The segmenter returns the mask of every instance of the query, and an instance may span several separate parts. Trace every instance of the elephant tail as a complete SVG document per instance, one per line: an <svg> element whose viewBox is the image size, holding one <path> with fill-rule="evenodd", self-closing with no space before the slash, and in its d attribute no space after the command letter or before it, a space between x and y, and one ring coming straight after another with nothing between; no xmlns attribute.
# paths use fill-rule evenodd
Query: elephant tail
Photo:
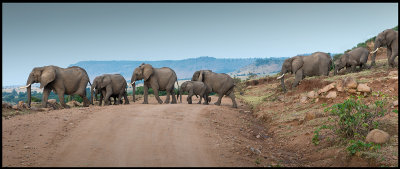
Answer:
<svg viewBox="0 0 400 169"><path fill-rule="evenodd" d="M182 94L181 94L179 89L180 89L178 82L178 80L176 80L177 86L178 86L177 93L177 101L179 96L180 96L180 103L182 103Z"/></svg>

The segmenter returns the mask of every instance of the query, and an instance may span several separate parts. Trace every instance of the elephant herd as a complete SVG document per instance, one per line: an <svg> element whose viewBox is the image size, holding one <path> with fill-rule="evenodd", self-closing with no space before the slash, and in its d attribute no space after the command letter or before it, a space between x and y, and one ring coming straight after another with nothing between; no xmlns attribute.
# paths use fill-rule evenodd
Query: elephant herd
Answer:
<svg viewBox="0 0 400 169"><path fill-rule="evenodd" d="M337 59L334 64L334 76L339 71L345 67L347 72L352 72L356 71L356 67L359 66L361 71L364 67L368 69L376 65L375 60L377 50L381 47L387 47L387 51L388 63L390 67L395 67L395 59L398 55L398 32L391 29L387 29L377 35L375 41L374 47L374 51L370 52L367 48L363 47L359 47L352 50L348 52L346 52ZM316 52L308 56L297 56L290 58L286 59L283 64L281 69L280 76L276 79L281 79L281 85L284 92L287 92L284 83L284 75L289 72L295 75L295 79L293 85L292 83L292 88L296 87L302 79L303 79L307 76L319 76L323 75L328 76L332 65L332 60L329 54L321 52ZM373 54L371 57L371 65L367 66L367 62L369 54Z"/></svg>
<svg viewBox="0 0 400 169"><path fill-rule="evenodd" d="M74 66L66 68L62 68L51 65L42 67L35 67L30 74L27 81L27 85L21 88L27 88L28 100L28 106L31 107L31 85L34 83L40 83L40 88L43 89L43 107L47 107L48 98L50 91L54 91L58 96L62 107L68 108L64 100L64 95L79 95L83 100L83 106L87 107L91 104L94 104L94 99L100 94L99 106L104 98L104 105L111 105L111 98L114 98L114 104L130 104L127 95L127 83L123 76L119 74L105 74L98 76L90 83L87 72L81 67ZM189 104L191 104L193 95L199 95L201 98L199 102L204 98L203 104L208 104L211 100L209 93L213 92L218 93L219 97L215 105L221 105L222 96L226 95L232 99L233 107L237 107L233 91L234 85L233 79L229 75L222 73L215 73L210 70L204 70L196 71L193 75L192 81L183 82L180 89L175 71L167 67L155 68L148 64L143 63L134 69L131 80L131 84L133 87L133 101L135 101L135 82L139 80L144 80L144 99L143 104L148 104L148 92L149 88L153 89L155 97L159 104L166 103L176 104L180 94L180 102L182 102L182 92L190 93L187 99ZM91 85L91 94L90 101L86 96L86 87L88 83ZM164 102L159 97L159 91L167 91L167 96ZM178 93L175 97L174 86L175 81L178 86ZM172 101L169 100L172 95Z"/></svg>
<svg viewBox="0 0 400 169"><path fill-rule="evenodd" d="M124 104L130 104L127 95L127 83L123 76L119 74L105 74L96 77L91 84L87 72L81 67L74 66L66 68L50 65L51 66L37 67L33 68L29 76L26 84L23 88L27 88L28 102L29 108L31 104L31 85L34 83L40 83L40 88L43 89L43 107L47 107L48 96L52 90L57 94L59 98L61 106L65 108L68 107L64 100L64 95L79 95L83 100L83 106L87 107L94 103L94 99L100 93L100 99L99 106L104 98L104 105L109 105L111 102L111 97L114 98L114 104L121 104L124 97ZM187 102L191 104L193 95L200 96L199 105L204 98L203 104L207 104L212 100L208 95L212 92L218 93L218 100L213 104L220 105L223 96L227 96L231 98L232 102L232 107L237 108L237 104L235 100L234 89L235 84L233 79L229 75L222 73L216 73L209 70L201 70L194 72L192 80L182 83L180 88L175 71L168 67L154 68L152 65L143 63L134 69L131 79L131 84L133 88L133 101L135 101L135 82L139 80L144 80L144 99L143 104L148 104L148 92L149 88L153 89L155 97L159 104L166 103L176 104L179 96L182 103L182 92L188 92ZM296 87L302 79L308 76L319 76L323 75L328 76L333 63L335 67L334 76L339 71L344 68L348 71L355 71L357 65L361 69L375 66L375 58L378 48L383 47L387 47L388 66L395 67L395 57L398 56L398 32L391 29L387 29L377 35L375 40L374 51L370 52L365 47L360 47L344 53L334 64L329 54L322 52L316 52L308 56L295 56L284 61L281 69L280 76L276 79L281 79L282 90L286 92L284 81L284 75L289 72L295 75L295 79L292 87ZM91 96L90 101L86 96L86 87L88 82L91 86ZM160 99L158 91L166 91L167 95L164 102ZM373 54L371 60L371 66L366 65L369 53ZM175 98L174 85L176 81L178 88L178 92ZM172 95L172 101L169 100Z"/></svg>

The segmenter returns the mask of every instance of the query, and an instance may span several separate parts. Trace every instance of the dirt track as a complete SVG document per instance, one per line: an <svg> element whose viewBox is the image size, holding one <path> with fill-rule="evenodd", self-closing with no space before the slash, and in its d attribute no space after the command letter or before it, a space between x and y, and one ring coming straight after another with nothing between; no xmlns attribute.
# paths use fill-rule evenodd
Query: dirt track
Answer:
<svg viewBox="0 0 400 169"><path fill-rule="evenodd" d="M239 109L232 109L230 98L224 98L222 106L208 105L209 106L194 104L190 105L185 102L178 104L157 104L154 98L149 97L149 105L144 105L139 101L128 105L108 106L104 107L94 106L86 108L75 108L45 112L41 112L19 116L15 116L9 119L3 119L3 131L2 135L3 145L3 166L233 166L250 165L240 163L235 155L225 155L230 152L219 145L216 132L210 121L209 111L217 110L221 113L237 113L243 105L239 104ZM217 97L213 97L214 102Z"/></svg>

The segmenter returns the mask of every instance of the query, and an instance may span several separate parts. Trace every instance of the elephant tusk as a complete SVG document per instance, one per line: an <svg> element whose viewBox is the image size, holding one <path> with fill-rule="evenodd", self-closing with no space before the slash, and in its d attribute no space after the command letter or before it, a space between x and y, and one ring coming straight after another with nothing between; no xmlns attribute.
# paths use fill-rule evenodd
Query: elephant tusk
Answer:
<svg viewBox="0 0 400 169"><path fill-rule="evenodd" d="M29 84L29 85L21 87L19 88L22 89L27 88L31 86L31 84Z"/></svg>
<svg viewBox="0 0 400 169"><path fill-rule="evenodd" d="M135 81L131 83L132 87L135 83Z"/></svg>
<svg viewBox="0 0 400 169"><path fill-rule="evenodd" d="M373 54L377 52L379 48L377 48L377 49L369 53Z"/></svg>
<svg viewBox="0 0 400 169"><path fill-rule="evenodd" d="M277 77L277 79L281 79L285 74L280 75L282 76Z"/></svg>

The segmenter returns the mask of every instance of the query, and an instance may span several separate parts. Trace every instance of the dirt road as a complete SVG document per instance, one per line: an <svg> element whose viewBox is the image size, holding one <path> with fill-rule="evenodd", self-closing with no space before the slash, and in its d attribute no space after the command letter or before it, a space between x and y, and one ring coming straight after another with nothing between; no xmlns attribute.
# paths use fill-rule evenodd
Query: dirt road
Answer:
<svg viewBox="0 0 400 169"><path fill-rule="evenodd" d="M3 160L3 166L235 166L248 165L237 161L238 155L229 155L230 151L218 142L217 133L208 114L212 111L217 110L222 113L237 113L244 104L240 104L239 109L232 109L230 99L224 97L222 106L179 103L181 104L157 104L155 100L149 100L150 104L144 105L140 101L126 105L114 105L102 107L96 106L49 111L17 116L2 120ZM214 102L217 97L213 97Z"/></svg>

